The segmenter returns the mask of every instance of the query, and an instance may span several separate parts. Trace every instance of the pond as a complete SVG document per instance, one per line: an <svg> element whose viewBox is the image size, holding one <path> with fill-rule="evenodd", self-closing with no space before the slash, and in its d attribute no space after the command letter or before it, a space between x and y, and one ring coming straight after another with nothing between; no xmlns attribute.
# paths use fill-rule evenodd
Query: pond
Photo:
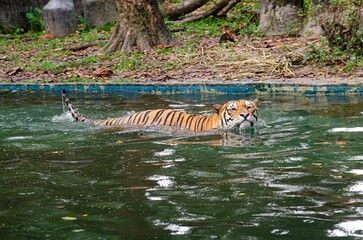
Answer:
<svg viewBox="0 0 363 240"><path fill-rule="evenodd" d="M191 239L318 239L344 236L348 238L363 237L363 95L308 96L259 95L259 125L252 129L199 135L175 134L171 131L117 129L93 126L71 121L69 114L63 112L59 93L41 92L0 91L0 101L1 152L0 159L0 236L5 239ZM69 97L81 113L91 118L105 118L153 108L175 108L202 114L211 113L213 104L241 98L251 99L255 96L198 93L190 94L155 95L118 93L98 94L75 92L69 92Z"/></svg>

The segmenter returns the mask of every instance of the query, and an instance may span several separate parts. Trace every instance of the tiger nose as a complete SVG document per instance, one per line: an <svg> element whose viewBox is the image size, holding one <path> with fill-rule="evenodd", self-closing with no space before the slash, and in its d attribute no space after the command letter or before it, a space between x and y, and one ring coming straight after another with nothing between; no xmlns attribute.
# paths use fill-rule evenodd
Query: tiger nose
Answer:
<svg viewBox="0 0 363 240"><path fill-rule="evenodd" d="M240 116L244 118L247 118L249 115L248 111L247 113L240 113Z"/></svg>

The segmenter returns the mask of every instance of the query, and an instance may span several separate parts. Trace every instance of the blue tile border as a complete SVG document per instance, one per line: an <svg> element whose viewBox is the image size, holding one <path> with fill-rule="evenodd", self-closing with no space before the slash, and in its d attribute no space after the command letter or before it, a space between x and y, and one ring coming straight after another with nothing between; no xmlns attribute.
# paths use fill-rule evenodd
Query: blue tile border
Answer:
<svg viewBox="0 0 363 240"><path fill-rule="evenodd" d="M199 83L187 84L132 84L128 83L114 84L92 83L72 84L25 84L27 83L17 84L6 83L4 84L0 84L0 91L10 90L17 91L38 91L59 92L63 88L69 91L96 92L131 92L155 94L172 94L189 93L202 92L206 93L243 94L287 94L310 95L324 95L347 94L363 94L363 84L353 85L342 84L334 85L321 85L285 84L263 83L242 83L220 84L203 84Z"/></svg>

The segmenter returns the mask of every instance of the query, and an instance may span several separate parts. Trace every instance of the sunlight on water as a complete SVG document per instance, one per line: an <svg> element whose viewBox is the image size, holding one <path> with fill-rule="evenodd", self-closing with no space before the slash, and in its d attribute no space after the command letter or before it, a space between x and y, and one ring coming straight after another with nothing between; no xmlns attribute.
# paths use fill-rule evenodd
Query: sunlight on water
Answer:
<svg viewBox="0 0 363 240"><path fill-rule="evenodd" d="M169 176L154 175L147 178L147 179L152 181L156 181L159 187L165 188L169 188L175 185L175 181Z"/></svg>
<svg viewBox="0 0 363 240"><path fill-rule="evenodd" d="M354 184L354 185L349 188L349 191L353 192L357 192L363 194L363 181L361 181Z"/></svg>
<svg viewBox="0 0 363 240"><path fill-rule="evenodd" d="M353 169L348 172L356 175L363 175L363 169Z"/></svg>
<svg viewBox="0 0 363 240"><path fill-rule="evenodd" d="M308 97L284 96L259 96L259 123L254 128L196 134L169 128L133 128L127 127L107 128L74 122L69 112L64 113L58 95L42 93L2 92L0 104L1 150L0 159L2 180L0 184L0 236L5 239L215 239L319 239L340 237L361 238L363 233L363 210L362 151L363 147L362 122L363 97L359 96L330 96ZM93 118L106 118L153 108L173 108L197 114L209 114L213 112L213 105L241 97L240 95L206 94L145 95L132 93L98 94L70 93L72 101L83 115ZM250 100L254 96L244 96Z"/></svg>
<svg viewBox="0 0 363 240"><path fill-rule="evenodd" d="M164 149L164 150L160 152L156 152L155 151L154 156L170 156L174 154L175 152L175 150L173 149Z"/></svg>
<svg viewBox="0 0 363 240"><path fill-rule="evenodd" d="M353 128L335 128L328 131L330 132L363 132L363 127L357 127Z"/></svg>
<svg viewBox="0 0 363 240"><path fill-rule="evenodd" d="M171 231L171 234L174 235L184 235L189 233L192 229L191 227L186 226L182 226L174 224L170 224L168 225L163 229Z"/></svg>
<svg viewBox="0 0 363 240"><path fill-rule="evenodd" d="M334 228L336 229L332 230L329 230L328 232L328 236L331 237L349 237L347 236L356 237L363 237L363 220L357 220L353 221L349 221L340 223L335 225Z"/></svg>

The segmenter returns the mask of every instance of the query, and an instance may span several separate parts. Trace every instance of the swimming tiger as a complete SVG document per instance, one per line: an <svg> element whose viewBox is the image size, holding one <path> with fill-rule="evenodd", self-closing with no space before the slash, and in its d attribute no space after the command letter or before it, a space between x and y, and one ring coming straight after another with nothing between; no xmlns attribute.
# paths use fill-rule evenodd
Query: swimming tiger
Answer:
<svg viewBox="0 0 363 240"><path fill-rule="evenodd" d="M104 126L164 126L177 127L192 132L203 132L215 129L245 128L254 126L257 122L258 118L257 111L257 99L252 101L246 100L241 100L229 101L220 105L214 105L214 113L208 116L190 114L183 111L171 109L161 109L149 110L138 112L125 116L118 117L100 120L89 119L81 115L72 104L70 100L66 95L64 89L62 89L62 97L71 114L75 121L89 123Z"/></svg>

